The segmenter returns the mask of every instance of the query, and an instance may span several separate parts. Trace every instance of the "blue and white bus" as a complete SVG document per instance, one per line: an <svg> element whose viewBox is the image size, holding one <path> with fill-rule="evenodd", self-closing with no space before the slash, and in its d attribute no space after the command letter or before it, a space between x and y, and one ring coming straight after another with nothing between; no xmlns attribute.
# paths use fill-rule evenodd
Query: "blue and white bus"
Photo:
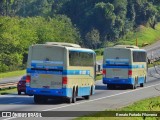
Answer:
<svg viewBox="0 0 160 120"><path fill-rule="evenodd" d="M48 99L56 97L62 97L67 98L67 99L69 103L74 102L72 103L76 102L76 97L82 96L86 99L89 99L90 95L94 95L95 85L95 66L96 58L94 50L82 48L79 45L75 44L65 43L49 42L51 43L32 45L34 46L30 46L29 51L27 69L26 89L26 93L29 95L34 95L34 99L35 103L43 103L47 101Z"/></svg>
<svg viewBox="0 0 160 120"><path fill-rule="evenodd" d="M137 85L141 85L139 86L143 87L145 82L146 82L147 70L147 62L146 51L135 46L123 45L116 45L118 46L110 47L109 47L104 50L103 65L103 83L106 84L107 84L108 89L112 89L116 86L131 86L133 90L134 89L135 89Z"/></svg>

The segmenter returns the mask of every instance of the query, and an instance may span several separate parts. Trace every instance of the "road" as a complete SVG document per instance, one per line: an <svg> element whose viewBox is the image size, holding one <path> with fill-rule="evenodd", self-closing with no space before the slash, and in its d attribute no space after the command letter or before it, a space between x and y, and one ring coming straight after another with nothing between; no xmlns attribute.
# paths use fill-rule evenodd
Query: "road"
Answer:
<svg viewBox="0 0 160 120"><path fill-rule="evenodd" d="M128 89L123 90L123 89L112 90L108 90L106 85L103 85L101 80L100 80L96 82L96 90L95 95L92 96L90 100L84 100L81 98L77 98L77 102L73 104L68 104L64 102L64 101L60 99L56 99L48 101L49 102L43 105L38 105L34 104L33 98L32 96L20 95L1 95L0 98L0 111L60 111L59 114L63 116L61 113L64 113L61 111L102 111L108 109L113 109L122 107L132 103L138 100L139 100L160 95L160 75L155 73L157 72L152 68L150 69L149 70L149 75L147 78L147 82L143 88L139 87L138 88L134 90ZM55 119L59 119L61 120L66 119L71 119L71 117L66 118L62 117L59 117ZM20 120L22 118L9 118L12 119ZM151 72L154 77L149 77ZM8 119L4 119L3 117L3 120L10 120ZM37 118L37 120L40 120L40 118ZM47 120L52 118L46 118ZM76 116L77 115L73 116L76 117ZM84 112L83 115L85 114Z"/></svg>

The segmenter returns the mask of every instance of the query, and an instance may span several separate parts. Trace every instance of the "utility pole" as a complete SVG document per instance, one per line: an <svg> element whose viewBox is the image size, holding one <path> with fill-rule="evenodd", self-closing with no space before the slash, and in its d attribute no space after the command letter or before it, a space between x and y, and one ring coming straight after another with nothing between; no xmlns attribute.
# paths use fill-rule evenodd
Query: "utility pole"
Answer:
<svg viewBox="0 0 160 120"><path fill-rule="evenodd" d="M138 38L136 36L136 46L138 46Z"/></svg>

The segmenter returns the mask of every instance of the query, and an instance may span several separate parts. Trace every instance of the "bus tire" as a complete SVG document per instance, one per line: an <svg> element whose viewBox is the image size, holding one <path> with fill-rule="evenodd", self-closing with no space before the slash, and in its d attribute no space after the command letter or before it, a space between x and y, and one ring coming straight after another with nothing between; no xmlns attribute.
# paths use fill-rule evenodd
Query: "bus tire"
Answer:
<svg viewBox="0 0 160 120"><path fill-rule="evenodd" d="M135 77L134 84L130 85L133 87L130 88L135 89L136 89L136 79Z"/></svg>
<svg viewBox="0 0 160 120"><path fill-rule="evenodd" d="M114 85L111 84L107 84L107 88L111 90L114 89Z"/></svg>
<svg viewBox="0 0 160 120"><path fill-rule="evenodd" d="M83 96L85 100L89 100L90 99L90 95L92 95L93 91L93 87L91 87L90 92L90 94L85 96Z"/></svg>
<svg viewBox="0 0 160 120"><path fill-rule="evenodd" d="M90 99L90 95L86 95L88 96L83 96L85 100L89 100Z"/></svg>
<svg viewBox="0 0 160 120"><path fill-rule="evenodd" d="M93 86L91 86L90 96L91 95L93 95Z"/></svg>
<svg viewBox="0 0 160 120"><path fill-rule="evenodd" d="M68 98L67 99L67 103L70 103L68 104L72 103L72 97Z"/></svg>
<svg viewBox="0 0 160 120"><path fill-rule="evenodd" d="M76 101L76 92L74 87L72 94L72 103L75 103Z"/></svg>
<svg viewBox="0 0 160 120"><path fill-rule="evenodd" d="M147 81L146 75L144 78L144 83L148 82Z"/></svg>
<svg viewBox="0 0 160 120"><path fill-rule="evenodd" d="M140 83L140 87L144 87L144 84L142 83Z"/></svg>
<svg viewBox="0 0 160 120"><path fill-rule="evenodd" d="M132 84L134 85L130 85L132 86L131 89L136 89L135 84Z"/></svg>
<svg viewBox="0 0 160 120"><path fill-rule="evenodd" d="M42 104L46 103L48 99L42 96L38 95L34 95L34 102L37 104Z"/></svg>
<svg viewBox="0 0 160 120"><path fill-rule="evenodd" d="M40 96L36 95L34 95L34 102L37 104L41 103L40 102L40 98L41 100Z"/></svg>

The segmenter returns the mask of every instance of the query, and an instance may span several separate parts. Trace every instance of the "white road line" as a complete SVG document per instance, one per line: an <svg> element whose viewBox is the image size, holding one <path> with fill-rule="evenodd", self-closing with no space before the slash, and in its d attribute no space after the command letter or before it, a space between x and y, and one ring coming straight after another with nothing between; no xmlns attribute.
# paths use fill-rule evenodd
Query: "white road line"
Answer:
<svg viewBox="0 0 160 120"><path fill-rule="evenodd" d="M66 105L54 108L47 109L45 110L41 110L43 111L47 111L54 110L67 107L72 106L79 105L80 104L87 103L100 100L112 97L120 95L129 93L137 91L148 88L153 87L159 85L160 85L160 83L158 84L157 84L145 87L133 90L132 90L125 92L120 93L112 95L99 98L91 100L78 103L70 104L71 105Z"/></svg>
<svg viewBox="0 0 160 120"><path fill-rule="evenodd" d="M12 117L3 119L1 120L6 120L15 119L17 117Z"/></svg>
<svg viewBox="0 0 160 120"><path fill-rule="evenodd" d="M79 105L80 104L87 103L100 100L102 99L106 99L107 98L116 96L129 93L141 90L152 87L160 85L160 83L158 84L157 84L145 87L133 90L129 91L116 94L108 96L103 97L96 99L91 100L78 103L70 104L71 105L66 105L54 108L43 110L41 111L48 111L58 109L67 107L72 106ZM17 118L15 117L10 117L12 118L1 119L4 120L9 120Z"/></svg>

